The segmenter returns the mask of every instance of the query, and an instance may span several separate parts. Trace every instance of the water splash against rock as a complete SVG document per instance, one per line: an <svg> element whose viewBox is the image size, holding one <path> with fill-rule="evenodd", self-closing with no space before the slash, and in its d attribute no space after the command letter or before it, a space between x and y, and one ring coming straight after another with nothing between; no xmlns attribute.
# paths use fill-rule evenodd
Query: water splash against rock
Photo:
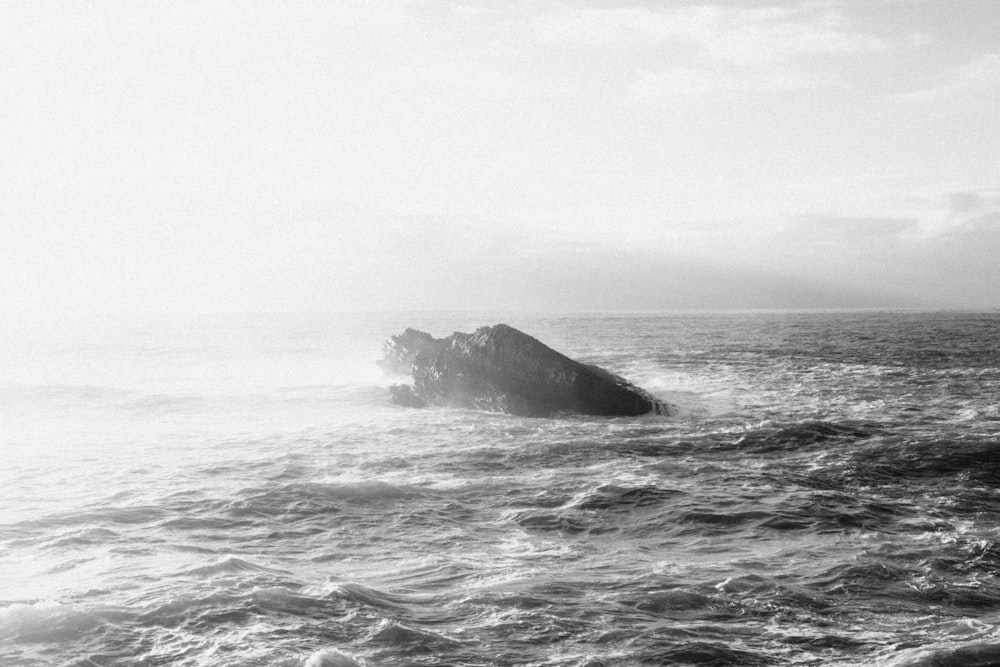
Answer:
<svg viewBox="0 0 1000 667"><path fill-rule="evenodd" d="M457 332L444 339L436 339L424 332L408 329L386 342L384 359L378 363L386 372L412 376L413 385L396 385L390 390L394 402L409 407L436 405L472 408L521 416L542 417L565 413L601 416L637 416L645 414L673 414L675 408L622 378L600 367L576 361L550 348L531 336L505 324L499 324L492 327L483 327L470 334Z"/></svg>

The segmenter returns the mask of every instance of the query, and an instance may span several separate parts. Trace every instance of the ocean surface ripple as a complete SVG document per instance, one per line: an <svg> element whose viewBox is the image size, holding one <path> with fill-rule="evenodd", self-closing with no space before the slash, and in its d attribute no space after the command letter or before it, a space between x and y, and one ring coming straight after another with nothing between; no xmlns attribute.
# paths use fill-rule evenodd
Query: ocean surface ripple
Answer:
<svg viewBox="0 0 1000 667"><path fill-rule="evenodd" d="M233 317L70 327L41 336L14 331L0 355L0 454L0 666L96 666L139 665L330 667L420 665L767 665L1000 666L1000 313L838 312L523 316L445 314ZM392 406L374 363L383 338L409 325L440 335L505 320L573 357L608 367L683 409L677 417L532 419L464 410L415 410Z"/></svg>

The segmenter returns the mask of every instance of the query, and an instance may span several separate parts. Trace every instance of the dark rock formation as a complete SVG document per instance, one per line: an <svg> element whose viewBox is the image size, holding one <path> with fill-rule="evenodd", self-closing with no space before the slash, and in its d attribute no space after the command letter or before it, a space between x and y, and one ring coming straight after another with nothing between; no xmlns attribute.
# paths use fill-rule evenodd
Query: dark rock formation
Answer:
<svg viewBox="0 0 1000 667"><path fill-rule="evenodd" d="M531 336L504 324L483 328L471 334L457 333L438 340L424 332L409 329L385 342L384 359L378 363L386 373L412 377L412 385L395 385L390 391L394 402L411 407L434 405L474 408L523 416L549 416L561 413L575 413L600 416L636 416L649 413L670 414L673 408L622 378L599 367L575 361L553 350Z"/></svg>

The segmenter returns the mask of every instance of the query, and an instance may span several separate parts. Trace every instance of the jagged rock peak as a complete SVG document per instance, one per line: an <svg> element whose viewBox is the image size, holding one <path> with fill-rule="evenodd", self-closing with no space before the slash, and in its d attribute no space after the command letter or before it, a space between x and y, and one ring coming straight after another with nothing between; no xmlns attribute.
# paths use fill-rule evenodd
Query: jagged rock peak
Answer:
<svg viewBox="0 0 1000 667"><path fill-rule="evenodd" d="M550 416L562 413L573 413L603 416L636 416L649 413L670 414L676 409L622 378L600 367L576 361L550 348L533 337L505 323L480 328L471 334L458 332L440 340L427 333L410 328L386 341L383 359L378 363L386 373L411 377L412 384L392 387L391 394L397 403L413 407L432 405L473 408L525 416Z"/></svg>

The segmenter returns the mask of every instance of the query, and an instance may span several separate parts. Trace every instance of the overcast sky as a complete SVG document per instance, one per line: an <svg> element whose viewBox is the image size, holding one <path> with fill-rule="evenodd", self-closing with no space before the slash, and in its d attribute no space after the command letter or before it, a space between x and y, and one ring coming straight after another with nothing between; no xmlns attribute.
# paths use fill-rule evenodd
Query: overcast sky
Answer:
<svg viewBox="0 0 1000 667"><path fill-rule="evenodd" d="M994 0L875 0L779 2L321 2L0 2L0 307L4 312L249 311L368 309L617 309L902 306L1000 307L1000 10Z"/></svg>

